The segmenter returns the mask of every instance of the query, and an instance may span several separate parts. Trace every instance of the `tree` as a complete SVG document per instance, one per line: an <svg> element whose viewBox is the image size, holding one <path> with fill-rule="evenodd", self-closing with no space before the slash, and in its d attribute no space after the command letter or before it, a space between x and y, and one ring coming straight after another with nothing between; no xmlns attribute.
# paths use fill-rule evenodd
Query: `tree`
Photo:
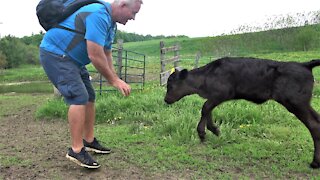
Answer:
<svg viewBox="0 0 320 180"><path fill-rule="evenodd" d="M6 56L7 64L5 68L13 68L25 63L25 56L27 49L24 47L27 46L23 43L17 38L9 35L5 37L0 40L0 48L3 54Z"/></svg>
<svg viewBox="0 0 320 180"><path fill-rule="evenodd" d="M39 64L39 51L38 46L33 45L29 45L24 47L25 51L25 62L28 64L30 64L34 65Z"/></svg>
<svg viewBox="0 0 320 180"><path fill-rule="evenodd" d="M39 47L40 44L43 38L44 35L41 31L40 34L35 34L34 36L34 34L31 36L23 36L25 37L21 38L22 42L26 44L27 45L33 45Z"/></svg>
<svg viewBox="0 0 320 180"><path fill-rule="evenodd" d="M6 57L0 50L0 69L4 69L6 66L7 64Z"/></svg>

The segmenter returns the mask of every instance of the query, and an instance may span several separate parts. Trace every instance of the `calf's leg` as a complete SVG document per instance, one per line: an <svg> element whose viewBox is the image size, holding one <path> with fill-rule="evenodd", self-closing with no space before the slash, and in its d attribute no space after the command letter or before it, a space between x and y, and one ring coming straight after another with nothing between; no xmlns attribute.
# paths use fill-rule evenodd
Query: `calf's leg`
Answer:
<svg viewBox="0 0 320 180"><path fill-rule="evenodd" d="M295 104L291 102L287 102L283 103L280 104L282 104L300 120L308 129L312 137L314 144L314 154L312 164L311 162L310 167L315 168L320 168L320 119L318 113L307 103Z"/></svg>
<svg viewBox="0 0 320 180"><path fill-rule="evenodd" d="M214 107L216 107L219 103L208 100L204 103L204 104L202 108L201 114L201 118L199 123L198 124L197 129L199 137L202 143L205 139L205 126L207 125L208 130L209 130L213 133L218 136L220 132L218 128L218 127L215 126L212 121L212 115L211 113Z"/></svg>
<svg viewBox="0 0 320 180"><path fill-rule="evenodd" d="M309 165L313 168L320 168L320 120L319 115L311 106L310 110L311 116L311 120L307 126L312 136L312 138L314 142L314 155L312 163Z"/></svg>

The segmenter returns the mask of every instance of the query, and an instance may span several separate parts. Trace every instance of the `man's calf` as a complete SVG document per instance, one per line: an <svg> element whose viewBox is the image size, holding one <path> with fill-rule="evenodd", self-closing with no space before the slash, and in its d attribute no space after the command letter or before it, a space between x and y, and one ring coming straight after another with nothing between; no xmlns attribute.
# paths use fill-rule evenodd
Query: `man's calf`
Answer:
<svg viewBox="0 0 320 180"><path fill-rule="evenodd" d="M212 116L211 111L220 104L226 101L234 99L245 99L258 104L264 103L266 101L272 99L283 105L286 109L295 115L309 130L312 136L314 143L314 155L312 163L309 165L313 168L320 168L320 119L318 114L310 105L314 80L312 73L312 68L316 66L320 65L320 60L313 60L309 62L302 63L292 62L280 62L269 60L250 58L223 58L212 62L202 67L189 71L185 70L177 71L170 75L167 85L167 92L165 98L165 103L172 104L187 95L196 94L208 100L202 106L201 118L197 128L198 134L202 142L205 138L205 125L213 134L219 135L219 129L212 121Z"/></svg>

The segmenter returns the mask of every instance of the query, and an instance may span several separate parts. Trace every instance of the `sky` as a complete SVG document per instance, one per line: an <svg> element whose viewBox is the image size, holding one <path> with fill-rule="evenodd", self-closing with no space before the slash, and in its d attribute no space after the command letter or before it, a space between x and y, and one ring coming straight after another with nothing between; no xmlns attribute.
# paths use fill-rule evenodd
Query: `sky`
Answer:
<svg viewBox="0 0 320 180"><path fill-rule="evenodd" d="M185 35L191 37L200 37L213 36L228 33L240 26L246 24L252 24L263 21L269 17L277 15L283 15L293 13L302 13L320 10L320 0L145 0L134 21L130 21L124 26L118 24L118 29L124 31L144 35L163 35L167 36L174 35ZM0 0L0 37L10 34L17 37L29 36L33 34L38 34L42 29L38 22L35 10L39 0ZM113 0L105 0L110 2Z"/></svg>

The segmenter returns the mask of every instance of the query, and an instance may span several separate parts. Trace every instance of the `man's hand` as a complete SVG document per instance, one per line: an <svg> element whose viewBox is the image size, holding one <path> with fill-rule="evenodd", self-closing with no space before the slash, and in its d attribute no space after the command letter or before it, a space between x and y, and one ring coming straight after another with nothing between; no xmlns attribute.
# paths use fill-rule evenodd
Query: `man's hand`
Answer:
<svg viewBox="0 0 320 180"><path fill-rule="evenodd" d="M131 89L130 85L129 85L125 82L122 80L118 78L119 79L117 79L114 81L109 83L114 87L116 88L125 96L129 96L131 91Z"/></svg>

